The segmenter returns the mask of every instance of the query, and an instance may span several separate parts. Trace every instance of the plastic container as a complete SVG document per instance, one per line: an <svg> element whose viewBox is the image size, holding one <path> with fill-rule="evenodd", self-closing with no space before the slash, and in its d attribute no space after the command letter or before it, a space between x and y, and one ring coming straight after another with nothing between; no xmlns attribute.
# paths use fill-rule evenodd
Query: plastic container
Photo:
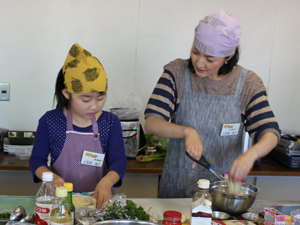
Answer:
<svg viewBox="0 0 300 225"><path fill-rule="evenodd" d="M291 225L300 225L300 209L297 209L295 210L290 213L291 219Z"/></svg>
<svg viewBox="0 0 300 225"><path fill-rule="evenodd" d="M68 191L66 187L59 187L57 188L56 189L56 198L51 211L51 215L50 219L51 221L51 225L62 225L60 224L67 225L71 225L72 221L72 218L70 209L69 204L67 200Z"/></svg>
<svg viewBox="0 0 300 225"><path fill-rule="evenodd" d="M81 195L77 194L72 196L73 201L73 205L75 200L76 202L76 199L86 199L90 201L89 206L90 207L96 207L96 199L94 197L86 195Z"/></svg>
<svg viewBox="0 0 300 225"><path fill-rule="evenodd" d="M73 187L73 183L67 182L65 182L64 185L64 187L66 187L68 191L67 200L68 201L71 213L71 215L72 219L71 224L74 225L75 221L75 207L72 201L72 195Z"/></svg>
<svg viewBox="0 0 300 225"><path fill-rule="evenodd" d="M53 173L51 172L44 172L42 176L43 183L42 184L36 196L36 223L42 225L50 225L50 215L53 203L54 203L55 197L55 189L52 183L53 177Z"/></svg>
<svg viewBox="0 0 300 225"><path fill-rule="evenodd" d="M162 224L167 225L179 225L183 224L181 222L182 214L180 212L176 211L165 211L163 215L164 219L162 223Z"/></svg>

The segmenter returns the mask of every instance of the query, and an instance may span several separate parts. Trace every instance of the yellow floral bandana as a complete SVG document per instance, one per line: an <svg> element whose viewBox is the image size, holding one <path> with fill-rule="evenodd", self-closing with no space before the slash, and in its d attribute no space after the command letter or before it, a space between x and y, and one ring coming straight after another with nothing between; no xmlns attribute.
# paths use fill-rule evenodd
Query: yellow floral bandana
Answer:
<svg viewBox="0 0 300 225"><path fill-rule="evenodd" d="M83 93L102 92L107 90L107 76L105 71L102 65L97 58L92 56L90 52L84 49L78 44L76 43L70 49L64 64L63 70L65 81L64 83L67 91L70 93Z"/></svg>

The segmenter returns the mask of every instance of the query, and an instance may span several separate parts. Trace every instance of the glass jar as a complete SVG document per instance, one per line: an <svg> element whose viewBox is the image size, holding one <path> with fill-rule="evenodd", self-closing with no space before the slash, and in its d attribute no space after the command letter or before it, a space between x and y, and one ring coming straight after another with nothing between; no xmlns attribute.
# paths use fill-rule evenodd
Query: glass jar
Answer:
<svg viewBox="0 0 300 225"><path fill-rule="evenodd" d="M182 214L180 212L176 211L165 211L163 215L164 216L164 220L163 220L162 224L167 225L179 225L183 224L181 222Z"/></svg>

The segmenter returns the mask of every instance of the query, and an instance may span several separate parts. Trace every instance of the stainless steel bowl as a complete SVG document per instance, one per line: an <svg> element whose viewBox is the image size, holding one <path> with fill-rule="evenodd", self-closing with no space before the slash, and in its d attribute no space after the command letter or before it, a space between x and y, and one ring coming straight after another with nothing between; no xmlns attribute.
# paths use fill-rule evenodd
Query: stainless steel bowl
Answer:
<svg viewBox="0 0 300 225"><path fill-rule="evenodd" d="M103 221L92 224L95 225L107 225L105 224L110 225L158 225L155 223L147 221L133 220L106 220L108 221Z"/></svg>
<svg viewBox="0 0 300 225"><path fill-rule="evenodd" d="M246 183L242 183L243 194L242 195L232 194L228 194L227 191L227 182L221 181L215 181L217 182L212 182L210 186L210 193L212 197L212 206L218 210L229 213L230 214L240 214L245 212L251 207L255 200L256 196L259 191L259 188L253 185Z"/></svg>

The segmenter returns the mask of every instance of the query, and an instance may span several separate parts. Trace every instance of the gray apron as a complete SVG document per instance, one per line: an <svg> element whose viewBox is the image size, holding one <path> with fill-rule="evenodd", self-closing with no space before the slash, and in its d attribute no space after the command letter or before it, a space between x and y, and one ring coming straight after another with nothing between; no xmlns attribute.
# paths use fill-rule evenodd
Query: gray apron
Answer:
<svg viewBox="0 0 300 225"><path fill-rule="evenodd" d="M201 139L204 149L203 154L208 161L214 168L214 169L222 174L228 173L233 160L237 158L242 152L242 133L243 125L241 122L241 94L247 73L247 69L242 69L237 84L234 95L212 95L198 92L191 89L190 72L187 66L187 62L185 62L185 69L184 92L177 112L173 122L176 124L194 128L198 133ZM212 181L218 180L210 171L199 165L192 169L192 162L185 154L186 148L185 143L185 139L170 139L166 156L162 175L159 186L158 198L189 198L193 196L198 189L197 182L200 179L208 179ZM223 124L229 123L241 123L238 135L220 136Z"/></svg>
<svg viewBox="0 0 300 225"><path fill-rule="evenodd" d="M98 153L103 153L99 136L98 131L98 125L95 117L92 118L92 124L93 132L88 133L84 132L84 133L73 131L72 114L69 108L67 111L67 126L66 137L64 145L62 150L59 156L52 166L52 171L63 178L65 182L69 182L73 183L73 192L89 192L94 191L96 186L102 177L106 175L107 171L107 166L104 160L102 167L91 166L89 165L81 164L81 160L83 155L83 151L85 150Z"/></svg>

